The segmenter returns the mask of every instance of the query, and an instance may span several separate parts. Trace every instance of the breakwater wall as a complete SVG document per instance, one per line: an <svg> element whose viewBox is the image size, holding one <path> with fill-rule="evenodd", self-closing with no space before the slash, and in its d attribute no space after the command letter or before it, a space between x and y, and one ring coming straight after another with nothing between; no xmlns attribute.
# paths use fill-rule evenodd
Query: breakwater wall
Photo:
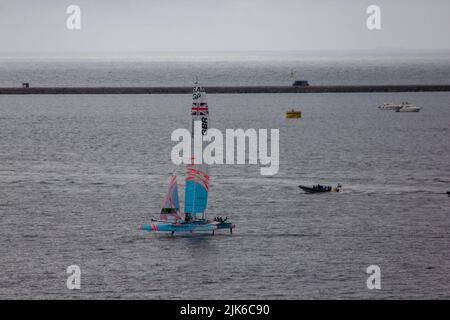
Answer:
<svg viewBox="0 0 450 320"><path fill-rule="evenodd" d="M442 85L345 85L303 86L298 87L290 86L210 86L204 87L207 93L214 94L245 94L268 93L365 93L388 92L450 92L450 85ZM159 87L31 87L27 88L15 87L0 87L0 95L48 94L187 94L192 92L192 87L178 86L161 86Z"/></svg>

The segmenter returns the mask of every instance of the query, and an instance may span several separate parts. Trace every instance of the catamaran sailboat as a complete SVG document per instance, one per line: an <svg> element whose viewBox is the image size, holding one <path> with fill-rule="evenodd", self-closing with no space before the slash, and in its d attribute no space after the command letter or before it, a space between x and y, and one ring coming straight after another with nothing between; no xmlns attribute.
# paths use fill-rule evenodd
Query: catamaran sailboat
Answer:
<svg viewBox="0 0 450 320"><path fill-rule="evenodd" d="M142 224L139 229L150 231L154 231L171 232L172 236L175 232L211 232L214 236L215 230L222 229L229 229L231 234L235 226L226 218L218 217L212 220L207 220L206 215L207 201L209 189L209 181L208 166L205 164L192 164L187 165L185 188L185 206L184 213L181 213L179 204L177 180L175 176L171 176L169 182L169 189L164 199L162 209L158 220L152 220L153 224ZM193 91L193 101L191 111L192 120L191 133L191 145L194 146L194 121L202 121L202 135L206 135L209 124L209 110L205 95L204 89L196 82Z"/></svg>

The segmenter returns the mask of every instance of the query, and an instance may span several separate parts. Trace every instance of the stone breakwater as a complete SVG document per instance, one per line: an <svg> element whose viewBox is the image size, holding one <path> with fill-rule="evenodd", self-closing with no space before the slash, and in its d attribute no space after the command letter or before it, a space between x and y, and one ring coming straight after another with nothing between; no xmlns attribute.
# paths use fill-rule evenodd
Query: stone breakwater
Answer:
<svg viewBox="0 0 450 320"><path fill-rule="evenodd" d="M207 93L214 94L245 94L268 93L364 93L387 92L439 92L450 91L450 85L442 84L444 85L341 85L301 86L297 87L291 86L214 86L204 87ZM38 94L187 94L192 92L192 87L182 86L156 86L152 87L31 87L27 88L15 87L0 87L0 94L7 95Z"/></svg>

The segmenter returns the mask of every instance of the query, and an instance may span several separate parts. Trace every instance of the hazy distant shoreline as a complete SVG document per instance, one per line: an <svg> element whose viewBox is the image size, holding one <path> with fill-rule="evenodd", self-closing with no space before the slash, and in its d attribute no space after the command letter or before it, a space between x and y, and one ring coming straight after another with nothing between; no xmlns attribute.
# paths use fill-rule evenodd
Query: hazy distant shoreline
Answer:
<svg viewBox="0 0 450 320"><path fill-rule="evenodd" d="M384 58L388 57L398 59L436 58L450 60L450 50L446 49L434 50L411 50L392 48L394 49L364 50L315 50L265 51L263 50L257 51L170 51L112 52L14 52L0 52L0 60L83 60L87 61L92 60L114 61L141 60L185 60L191 58L201 62L201 59L211 60L212 59L224 60L265 58L269 60L281 58L291 60L314 59L351 58L363 58L365 59Z"/></svg>

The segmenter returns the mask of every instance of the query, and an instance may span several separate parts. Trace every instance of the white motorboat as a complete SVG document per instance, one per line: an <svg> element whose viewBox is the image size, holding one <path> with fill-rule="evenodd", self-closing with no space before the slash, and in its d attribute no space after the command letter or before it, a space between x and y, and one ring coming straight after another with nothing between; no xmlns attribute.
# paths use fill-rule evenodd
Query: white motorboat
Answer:
<svg viewBox="0 0 450 320"><path fill-rule="evenodd" d="M405 108L405 110L410 107L415 108L413 105L407 102L396 103L390 102L386 102L381 105L377 107L381 110L389 110L398 111L401 109ZM415 112L417 112L416 110ZM419 109L420 111L420 108Z"/></svg>

